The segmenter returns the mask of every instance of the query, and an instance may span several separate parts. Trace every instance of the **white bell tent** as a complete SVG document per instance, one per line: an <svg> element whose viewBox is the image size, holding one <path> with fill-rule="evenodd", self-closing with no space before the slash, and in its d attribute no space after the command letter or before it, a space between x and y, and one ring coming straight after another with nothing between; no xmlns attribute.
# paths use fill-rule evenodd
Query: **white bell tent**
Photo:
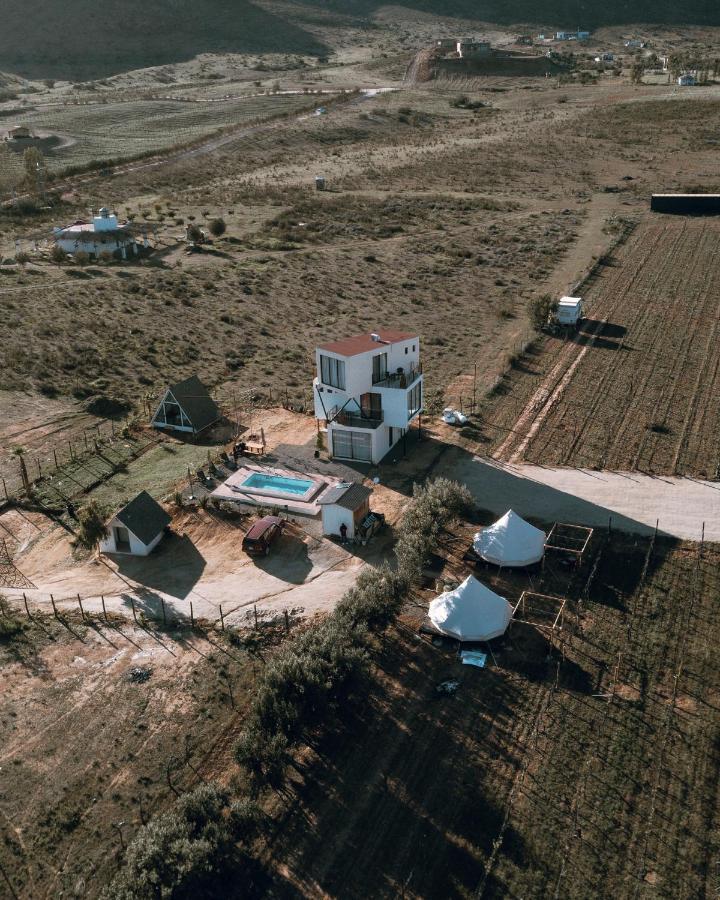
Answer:
<svg viewBox="0 0 720 900"><path fill-rule="evenodd" d="M434 626L443 633L462 641L487 641L504 634L512 618L513 610L509 602L486 587L473 576L469 576L465 581L454 590L442 594L432 601L429 608L429 617Z"/></svg>
<svg viewBox="0 0 720 900"><path fill-rule="evenodd" d="M547 537L544 532L528 523L513 510L509 510L505 515L493 524L475 535L473 546L477 554L486 561L502 567L525 567L538 562L543 558Z"/></svg>

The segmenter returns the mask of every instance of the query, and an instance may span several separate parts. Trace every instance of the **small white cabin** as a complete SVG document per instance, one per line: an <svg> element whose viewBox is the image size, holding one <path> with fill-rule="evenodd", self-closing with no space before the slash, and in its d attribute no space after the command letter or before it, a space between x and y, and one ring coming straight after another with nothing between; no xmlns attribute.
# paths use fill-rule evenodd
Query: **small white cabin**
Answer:
<svg viewBox="0 0 720 900"><path fill-rule="evenodd" d="M325 492L318 502L321 507L323 533L327 535L341 535L340 529L343 524L347 527L347 537L350 541L356 536L356 532L363 521L369 513L369 499L372 493L372 489L356 482L344 482L336 485Z"/></svg>
<svg viewBox="0 0 720 900"><path fill-rule="evenodd" d="M115 515L107 524L107 537L100 542L100 552L105 553L141 556L147 556L155 548L162 538L166 527L171 522L171 518L167 513L147 492L143 491Z"/></svg>
<svg viewBox="0 0 720 900"><path fill-rule="evenodd" d="M692 74L686 73L679 76L677 80L678 86L697 86L697 78Z"/></svg>

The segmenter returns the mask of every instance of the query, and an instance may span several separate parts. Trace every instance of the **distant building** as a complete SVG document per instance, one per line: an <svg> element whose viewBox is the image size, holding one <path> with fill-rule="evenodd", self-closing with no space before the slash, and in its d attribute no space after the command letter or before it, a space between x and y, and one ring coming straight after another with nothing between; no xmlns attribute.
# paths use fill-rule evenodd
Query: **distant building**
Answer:
<svg viewBox="0 0 720 900"><path fill-rule="evenodd" d="M99 550L104 553L121 554L139 556L147 556L158 545L172 517L144 490L115 515L107 524L107 537L100 542Z"/></svg>
<svg viewBox="0 0 720 900"><path fill-rule="evenodd" d="M19 125L9 129L8 134L8 138L12 140L29 139L33 137L32 133L29 127L24 125Z"/></svg>
<svg viewBox="0 0 720 900"><path fill-rule="evenodd" d="M680 86L697 86L697 79L695 75L688 73L684 73L679 76L676 83Z"/></svg>
<svg viewBox="0 0 720 900"><path fill-rule="evenodd" d="M578 30L573 32L567 31L559 31L555 33L555 41L581 41L586 40L591 36L589 31Z"/></svg>
<svg viewBox="0 0 720 900"><path fill-rule="evenodd" d="M191 376L183 381L168 387L151 421L151 425L155 428L193 434L198 434L216 422L221 418L220 410L207 389L197 376Z"/></svg>
<svg viewBox="0 0 720 900"><path fill-rule="evenodd" d="M116 215L110 213L107 208L102 208L91 222L78 221L71 225L63 228L59 227L54 229L55 244L70 255L84 250L92 257L98 257L104 252L109 252L124 259L129 255L136 255L138 250L133 227L129 224L119 224Z"/></svg>
<svg viewBox="0 0 720 900"><path fill-rule="evenodd" d="M459 57L465 59L487 56L491 55L491 43L483 41L478 41L471 39L463 39L457 41L456 47L456 51Z"/></svg>
<svg viewBox="0 0 720 900"><path fill-rule="evenodd" d="M647 46L646 42L642 41L638 39L632 39L624 41L624 46L629 49L643 49Z"/></svg>

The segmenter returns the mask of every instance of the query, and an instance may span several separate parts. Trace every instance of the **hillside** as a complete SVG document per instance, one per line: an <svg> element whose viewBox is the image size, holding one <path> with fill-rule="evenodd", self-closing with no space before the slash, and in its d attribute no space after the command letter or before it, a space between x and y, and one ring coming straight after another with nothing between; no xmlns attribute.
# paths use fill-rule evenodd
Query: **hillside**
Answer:
<svg viewBox="0 0 720 900"><path fill-rule="evenodd" d="M137 0L125 0L121 8L99 6L91 0L74 0L69 4L40 0L5 0L0 31L0 69L19 73L27 77L84 80L107 76L122 71L190 59L201 52L244 52L321 54L327 49L307 31L244 0L153 0L152 4Z"/></svg>
<svg viewBox="0 0 720 900"><path fill-rule="evenodd" d="M453 16L500 24L533 23L550 26L594 28L635 23L674 25L720 25L720 5L706 0L692 0L679 4L673 0L607 0L603 3L592 0L403 0L402 6L423 12L444 16ZM386 0L299 0L311 6L321 5L338 12L366 16L387 5Z"/></svg>

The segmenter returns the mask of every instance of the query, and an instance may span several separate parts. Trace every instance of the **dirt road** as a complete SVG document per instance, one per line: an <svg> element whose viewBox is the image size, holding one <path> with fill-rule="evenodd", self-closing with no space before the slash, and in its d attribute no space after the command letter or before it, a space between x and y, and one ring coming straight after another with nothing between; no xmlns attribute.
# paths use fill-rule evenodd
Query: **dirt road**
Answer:
<svg viewBox="0 0 720 900"><path fill-rule="evenodd" d="M609 472L591 470L510 464L462 453L452 450L443 459L443 474L467 484L480 506L499 515L512 508L522 515L534 517L547 521L564 521L595 527L607 527L610 519L614 528L636 534L650 534L658 521L660 532L680 539L699 541L704 531L705 541L720 541L720 483L686 478L654 477L637 473Z"/></svg>

